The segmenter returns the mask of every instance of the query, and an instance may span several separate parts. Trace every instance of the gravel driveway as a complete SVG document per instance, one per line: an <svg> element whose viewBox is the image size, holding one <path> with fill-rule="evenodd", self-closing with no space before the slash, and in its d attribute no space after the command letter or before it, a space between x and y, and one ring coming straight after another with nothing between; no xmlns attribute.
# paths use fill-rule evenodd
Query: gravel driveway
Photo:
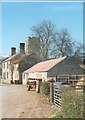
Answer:
<svg viewBox="0 0 85 120"><path fill-rule="evenodd" d="M47 118L51 116L49 115L51 115L53 111L52 106L49 106L51 105L44 103L45 102L41 101L40 96L41 95L35 92L37 91L27 91L27 90L26 86L20 85L0 85L0 91L2 91L2 96L1 95L0 93L0 97L2 97L2 103L1 105L0 103L0 108L3 108L1 109L2 111L2 118Z"/></svg>

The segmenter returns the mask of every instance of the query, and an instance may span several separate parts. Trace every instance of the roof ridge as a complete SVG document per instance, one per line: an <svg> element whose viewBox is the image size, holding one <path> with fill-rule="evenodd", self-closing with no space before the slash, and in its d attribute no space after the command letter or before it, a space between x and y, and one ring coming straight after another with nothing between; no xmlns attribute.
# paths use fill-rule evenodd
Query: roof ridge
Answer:
<svg viewBox="0 0 85 120"><path fill-rule="evenodd" d="M33 66L25 71L23 72L42 72L50 70L50 69L60 62L66 58L67 57L63 57L61 58L53 59L41 62L38 63Z"/></svg>

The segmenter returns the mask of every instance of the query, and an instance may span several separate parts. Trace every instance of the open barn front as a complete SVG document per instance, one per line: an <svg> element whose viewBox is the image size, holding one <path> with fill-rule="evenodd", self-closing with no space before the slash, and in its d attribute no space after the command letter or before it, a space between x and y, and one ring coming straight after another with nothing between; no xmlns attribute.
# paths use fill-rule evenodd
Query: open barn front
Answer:
<svg viewBox="0 0 85 120"><path fill-rule="evenodd" d="M35 78L37 79L32 78L28 78L27 85L28 91L32 90L30 91L36 91L38 94L40 91L40 84L42 80L41 78L39 79Z"/></svg>

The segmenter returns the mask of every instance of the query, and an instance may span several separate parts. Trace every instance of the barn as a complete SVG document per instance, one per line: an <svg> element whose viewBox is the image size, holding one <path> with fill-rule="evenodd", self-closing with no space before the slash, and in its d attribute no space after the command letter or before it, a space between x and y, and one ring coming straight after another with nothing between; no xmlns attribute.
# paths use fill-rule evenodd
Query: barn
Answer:
<svg viewBox="0 0 85 120"><path fill-rule="evenodd" d="M23 79L23 84L27 84L26 83L28 79L32 80L36 80L47 81L51 79L54 79L55 81L57 80L57 76L60 75L79 75L83 74L84 70L82 69L74 58L75 57L60 57L62 58L52 59L38 63L29 69L28 69L25 71L24 71L22 75Z"/></svg>

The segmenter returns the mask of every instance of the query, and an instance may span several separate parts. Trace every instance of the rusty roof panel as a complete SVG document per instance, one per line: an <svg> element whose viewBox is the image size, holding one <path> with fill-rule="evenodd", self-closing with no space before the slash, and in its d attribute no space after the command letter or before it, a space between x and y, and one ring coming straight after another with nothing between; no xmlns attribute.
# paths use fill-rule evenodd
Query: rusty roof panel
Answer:
<svg viewBox="0 0 85 120"><path fill-rule="evenodd" d="M26 72L24 73L35 72L44 72L49 70L57 64L66 58L67 57L63 57L61 58L53 59L42 62L38 63L29 69L23 72Z"/></svg>

